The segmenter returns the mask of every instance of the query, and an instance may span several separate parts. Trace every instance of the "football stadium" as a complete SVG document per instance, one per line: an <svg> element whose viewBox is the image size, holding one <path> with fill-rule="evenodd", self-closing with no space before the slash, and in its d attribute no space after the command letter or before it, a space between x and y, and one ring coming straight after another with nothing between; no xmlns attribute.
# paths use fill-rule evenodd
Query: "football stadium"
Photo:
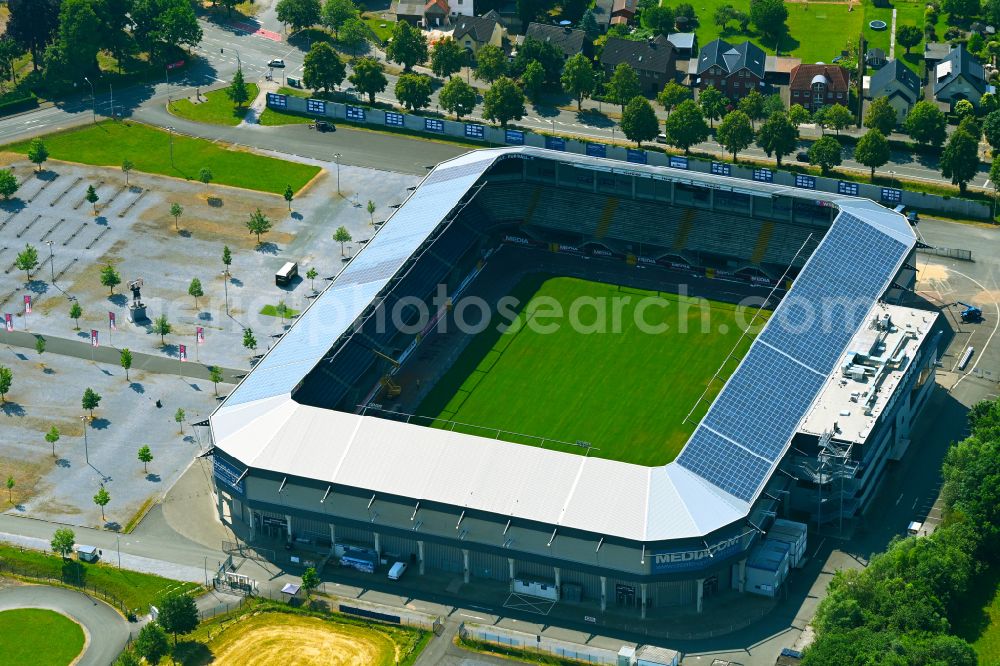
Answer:
<svg viewBox="0 0 1000 666"><path fill-rule="evenodd" d="M510 607L545 613L555 603L578 604L594 617L606 612L653 620L662 609L697 613L742 593L774 597L806 555L807 534L841 530L868 509L888 464L906 454L913 419L931 391L940 337L937 312L913 305L915 233L902 215L868 199L532 148L476 150L436 166L210 417L218 513L262 553L313 552L318 565L383 575L399 561L409 565L407 577L459 581L446 589L456 595L497 591Z"/></svg>

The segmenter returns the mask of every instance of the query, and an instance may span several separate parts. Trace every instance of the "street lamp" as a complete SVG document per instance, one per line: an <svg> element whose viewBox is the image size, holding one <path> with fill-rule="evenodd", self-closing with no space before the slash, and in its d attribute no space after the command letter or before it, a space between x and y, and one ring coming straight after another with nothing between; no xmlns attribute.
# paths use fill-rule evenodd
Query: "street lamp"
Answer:
<svg viewBox="0 0 1000 666"><path fill-rule="evenodd" d="M51 281L54 285L54 263L53 244L54 240L45 241L49 248L50 252L50 267Z"/></svg>
<svg viewBox="0 0 1000 666"><path fill-rule="evenodd" d="M341 195L340 178L340 162L341 154L337 152L334 156L337 167L337 189L338 195Z"/></svg>
<svg viewBox="0 0 1000 666"><path fill-rule="evenodd" d="M111 82L109 80L109 88L110 110L110 114L113 121L115 117L113 98L113 87Z"/></svg>
<svg viewBox="0 0 1000 666"><path fill-rule="evenodd" d="M94 91L94 87L92 83L87 76L83 78L90 86L92 93L92 103L93 117L93 121L96 125L96 96Z"/></svg>
<svg viewBox="0 0 1000 666"><path fill-rule="evenodd" d="M168 126L167 128L169 135L170 159L172 168L174 165L173 142L173 135L174 129L172 126Z"/></svg>
<svg viewBox="0 0 1000 666"><path fill-rule="evenodd" d="M225 308L227 316L229 315L228 302L228 286L229 272L227 267L222 273L224 280L225 304Z"/></svg>
<svg viewBox="0 0 1000 666"><path fill-rule="evenodd" d="M85 459L87 464L89 465L89 447L87 435L87 416L85 415L80 416L83 426L84 437L85 443Z"/></svg>
<svg viewBox="0 0 1000 666"><path fill-rule="evenodd" d="M238 64L238 69L241 70L241 63L240 54L237 48L229 47L236 53ZM220 54L224 53L224 48L220 48Z"/></svg>

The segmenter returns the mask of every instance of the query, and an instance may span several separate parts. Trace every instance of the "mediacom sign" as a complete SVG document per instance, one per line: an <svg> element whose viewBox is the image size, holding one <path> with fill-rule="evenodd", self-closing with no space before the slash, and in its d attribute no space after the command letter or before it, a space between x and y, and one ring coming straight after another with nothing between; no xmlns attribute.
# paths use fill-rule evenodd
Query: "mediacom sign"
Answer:
<svg viewBox="0 0 1000 666"><path fill-rule="evenodd" d="M653 554L653 573L689 569L696 569L709 566L710 562L706 561L730 556L742 550L744 536L741 535L722 540L703 549L697 550L657 553Z"/></svg>

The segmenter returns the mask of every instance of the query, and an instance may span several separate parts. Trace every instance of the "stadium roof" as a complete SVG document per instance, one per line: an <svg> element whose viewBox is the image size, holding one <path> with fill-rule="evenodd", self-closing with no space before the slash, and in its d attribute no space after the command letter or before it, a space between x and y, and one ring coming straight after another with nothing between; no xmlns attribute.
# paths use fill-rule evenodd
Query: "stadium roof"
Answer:
<svg viewBox="0 0 1000 666"><path fill-rule="evenodd" d="M698 537L745 518L788 448L790 440L873 305L889 285L915 244L914 232L903 217L869 200L611 160L525 147L473 151L443 163L430 172L416 190L210 417L216 446L249 467L383 493L431 501L639 541L654 541ZM397 271L496 161L521 156L571 163L579 167L723 187L761 196L784 195L837 205L839 215L675 461L663 466L648 467L475 437L432 428L298 404L291 397L292 390L330 350Z"/></svg>

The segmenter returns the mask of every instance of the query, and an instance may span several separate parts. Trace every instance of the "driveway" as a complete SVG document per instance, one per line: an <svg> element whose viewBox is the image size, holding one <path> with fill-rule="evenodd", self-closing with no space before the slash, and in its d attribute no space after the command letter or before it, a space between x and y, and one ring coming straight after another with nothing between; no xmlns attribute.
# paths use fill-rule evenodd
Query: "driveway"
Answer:
<svg viewBox="0 0 1000 666"><path fill-rule="evenodd" d="M55 610L69 616L83 626L87 635L88 645L81 659L77 662L78 666L106 666L114 661L126 644L130 631L127 621L107 604L82 593L62 588L36 585L20 585L0 589L0 611L22 608L39 608Z"/></svg>

